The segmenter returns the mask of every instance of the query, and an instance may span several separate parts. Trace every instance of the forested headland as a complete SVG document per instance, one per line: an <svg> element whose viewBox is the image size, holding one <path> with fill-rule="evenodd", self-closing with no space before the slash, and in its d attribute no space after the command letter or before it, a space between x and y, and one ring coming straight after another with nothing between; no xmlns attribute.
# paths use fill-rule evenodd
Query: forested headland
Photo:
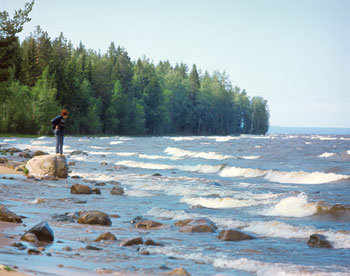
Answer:
<svg viewBox="0 0 350 276"><path fill-rule="evenodd" d="M196 65L189 66L183 63L172 65L168 60L155 64L145 57L132 61L126 49L111 42L105 54L86 48L82 42L76 47L61 33L58 37L53 39L38 26L24 41L20 41L17 34L22 31L23 24L30 20L29 15L34 2L25 5L24 10L18 10L12 19L5 10L0 13L0 133L42 134L50 134L51 126L50 120L59 113L61 108L67 108L70 112L67 134L146 135L161 135L165 134L192 135L265 134L269 126L269 112L267 101L261 97L249 97L245 90L233 85L225 73L215 72L210 74L206 71L197 70Z"/></svg>

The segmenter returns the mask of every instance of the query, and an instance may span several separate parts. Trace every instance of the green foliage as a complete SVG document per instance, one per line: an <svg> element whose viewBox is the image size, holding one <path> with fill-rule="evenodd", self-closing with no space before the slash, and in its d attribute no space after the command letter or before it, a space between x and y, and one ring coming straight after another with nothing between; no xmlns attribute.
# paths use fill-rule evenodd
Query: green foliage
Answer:
<svg viewBox="0 0 350 276"><path fill-rule="evenodd" d="M260 97L250 98L245 91L232 86L226 74L218 72L202 74L193 63L190 73L187 64L177 64L173 67L167 60L155 65L145 58L133 62L124 48L111 43L106 54L102 54L86 49L82 43L76 48L61 34L53 40L38 25L32 35L20 44L15 34L19 32L25 22L29 21L28 15L34 2L26 5L25 10L17 12L12 20L6 12L1 12L0 53L1 60L0 73L0 133L47 134L51 131L50 120L58 114L61 108L67 108L70 114L67 126L67 133L73 134L148 135L174 134L219 135L248 133L265 135L269 126L269 112L267 101Z"/></svg>
<svg viewBox="0 0 350 276"><path fill-rule="evenodd" d="M26 176L27 175L29 174L29 170L25 167L24 167L23 172Z"/></svg>

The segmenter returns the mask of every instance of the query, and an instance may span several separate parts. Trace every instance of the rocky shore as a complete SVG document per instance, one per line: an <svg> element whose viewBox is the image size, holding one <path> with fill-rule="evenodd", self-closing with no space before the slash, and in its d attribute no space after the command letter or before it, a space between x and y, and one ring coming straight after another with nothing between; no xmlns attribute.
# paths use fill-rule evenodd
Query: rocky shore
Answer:
<svg viewBox="0 0 350 276"><path fill-rule="evenodd" d="M89 179L72 173L73 168L80 165L78 161L69 160L71 156L87 156L84 151L73 151L66 157L51 155L41 151L22 150L15 148L1 147L0 152L0 186L4 201L0 203L0 254L8 261L0 266L0 275L25 275L8 270L21 270L30 275L50 272L53 275L94 275L98 274L111 275L196 275L196 271L191 271L184 266L173 265L175 257L170 256L163 265L152 267L153 256L168 245L184 240L190 240L195 235L211 241L213 245L210 250L218 243L224 244L229 248L235 243L243 243L244 247L240 250L254 254L265 253L252 247L250 243L259 238L234 228L219 228L204 212L202 217L183 219L172 222L161 216L150 219L146 214L135 213L133 204L142 205L143 199L134 202L126 201L127 189L122 181ZM324 236L314 232L305 243L311 248L333 248L332 243ZM118 266L118 262L122 263L129 261L144 263L145 269L139 269L132 266ZM106 161L99 164L108 170L126 170L121 166L110 167ZM105 267L100 267L95 263L102 258ZM150 176L160 180L163 175L156 173ZM41 263L49 260L51 264L42 268ZM205 210L204 206L198 204L191 207ZM205 265L205 261L195 261L199 264ZM18 264L16 261L29 259Z"/></svg>

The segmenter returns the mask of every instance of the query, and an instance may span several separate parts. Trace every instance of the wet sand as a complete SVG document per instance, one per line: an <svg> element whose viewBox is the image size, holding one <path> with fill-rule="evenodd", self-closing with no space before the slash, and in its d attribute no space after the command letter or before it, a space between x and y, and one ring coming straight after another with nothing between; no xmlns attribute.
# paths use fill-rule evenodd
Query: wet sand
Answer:
<svg viewBox="0 0 350 276"><path fill-rule="evenodd" d="M17 171L14 169L6 167L7 166L0 165L0 175L5 174L22 174L22 172Z"/></svg>

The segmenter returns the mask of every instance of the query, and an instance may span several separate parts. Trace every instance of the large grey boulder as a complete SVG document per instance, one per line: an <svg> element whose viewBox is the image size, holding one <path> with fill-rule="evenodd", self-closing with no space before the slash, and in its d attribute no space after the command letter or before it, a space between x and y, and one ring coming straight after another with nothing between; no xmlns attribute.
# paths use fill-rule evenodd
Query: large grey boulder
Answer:
<svg viewBox="0 0 350 276"><path fill-rule="evenodd" d="M60 178L67 178L68 176L68 168L67 163L65 157L61 156L51 155L40 155L42 156L37 156L31 159L27 162L26 167L28 170L30 175L39 176L54 176Z"/></svg>

